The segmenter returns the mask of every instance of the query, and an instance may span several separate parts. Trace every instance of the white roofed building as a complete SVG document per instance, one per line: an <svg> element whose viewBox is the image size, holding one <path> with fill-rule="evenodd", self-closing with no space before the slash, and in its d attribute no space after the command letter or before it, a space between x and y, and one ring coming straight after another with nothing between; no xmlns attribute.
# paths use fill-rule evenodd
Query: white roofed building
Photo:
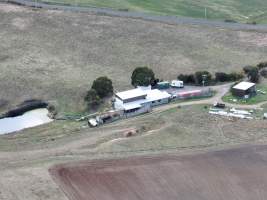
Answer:
<svg viewBox="0 0 267 200"><path fill-rule="evenodd" d="M134 89L122 92L119 92L115 94L115 99L114 108L117 110L121 110L123 111L125 115L131 116L151 111L152 107L154 106L168 103L171 96L171 95L164 91L161 91L157 89L145 88L138 88Z"/></svg>
<svg viewBox="0 0 267 200"><path fill-rule="evenodd" d="M255 83L247 82L244 81L237 84L238 85L233 86L232 90L232 94L235 96L240 97L242 98L247 96L250 97L256 94L256 85Z"/></svg>

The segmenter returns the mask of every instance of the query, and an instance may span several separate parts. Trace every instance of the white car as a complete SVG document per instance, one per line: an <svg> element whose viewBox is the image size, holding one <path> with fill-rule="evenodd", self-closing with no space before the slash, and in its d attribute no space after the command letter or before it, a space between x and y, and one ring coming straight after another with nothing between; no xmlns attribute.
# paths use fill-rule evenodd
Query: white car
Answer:
<svg viewBox="0 0 267 200"><path fill-rule="evenodd" d="M97 123L96 119L92 119L94 118L88 120L88 125L91 127L97 127L98 125L98 121Z"/></svg>

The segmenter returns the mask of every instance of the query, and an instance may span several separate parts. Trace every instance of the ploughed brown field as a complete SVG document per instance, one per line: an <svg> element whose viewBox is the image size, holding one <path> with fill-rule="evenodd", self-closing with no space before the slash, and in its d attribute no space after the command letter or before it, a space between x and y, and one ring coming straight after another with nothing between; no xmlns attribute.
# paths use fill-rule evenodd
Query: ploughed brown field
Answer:
<svg viewBox="0 0 267 200"><path fill-rule="evenodd" d="M199 154L179 156L180 155L163 155L151 157L137 157L115 160L100 160L84 162L77 164L73 164L59 165L51 169L50 172L65 194L72 200L261 200L267 199L267 145L263 146L249 146L236 149L217 151Z"/></svg>

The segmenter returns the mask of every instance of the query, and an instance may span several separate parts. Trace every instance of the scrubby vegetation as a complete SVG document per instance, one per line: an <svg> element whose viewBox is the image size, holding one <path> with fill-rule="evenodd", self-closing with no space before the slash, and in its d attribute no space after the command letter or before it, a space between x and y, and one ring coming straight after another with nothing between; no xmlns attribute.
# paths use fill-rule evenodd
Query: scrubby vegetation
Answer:
<svg viewBox="0 0 267 200"><path fill-rule="evenodd" d="M94 108L99 105L103 102L103 98L107 97L113 94L113 88L112 81L107 77L99 77L94 81L92 86L90 90L87 93L84 100L88 103L87 104L88 108Z"/></svg>
<svg viewBox="0 0 267 200"><path fill-rule="evenodd" d="M87 101L87 105L89 108L94 107L100 105L101 101L101 99L98 95L95 89L90 89L87 93L86 97L85 98L86 103Z"/></svg>
<svg viewBox="0 0 267 200"><path fill-rule="evenodd" d="M204 84L208 85L215 84L219 82L227 82L236 81L240 80L244 78L244 75L241 73L234 72L230 73L220 72L216 72L214 78L213 76L210 72L206 71L198 71L194 74L181 74L177 76L177 79L183 81L184 81L185 84L189 84L202 85L204 80Z"/></svg>

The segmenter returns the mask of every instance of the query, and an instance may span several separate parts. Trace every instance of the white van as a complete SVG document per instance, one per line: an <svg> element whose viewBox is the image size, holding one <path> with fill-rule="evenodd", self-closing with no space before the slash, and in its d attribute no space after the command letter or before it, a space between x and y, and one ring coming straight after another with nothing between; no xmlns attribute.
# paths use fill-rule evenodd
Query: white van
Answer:
<svg viewBox="0 0 267 200"><path fill-rule="evenodd" d="M184 82L179 80L173 80L171 83L171 87L182 88L184 87Z"/></svg>

